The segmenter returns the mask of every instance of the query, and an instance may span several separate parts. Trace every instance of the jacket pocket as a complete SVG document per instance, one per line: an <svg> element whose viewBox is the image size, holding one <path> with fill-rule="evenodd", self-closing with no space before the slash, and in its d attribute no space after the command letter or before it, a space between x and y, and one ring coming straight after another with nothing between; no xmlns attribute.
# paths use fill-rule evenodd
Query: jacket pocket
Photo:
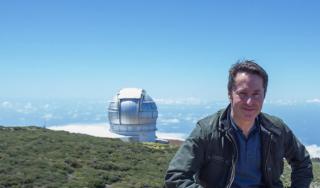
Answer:
<svg viewBox="0 0 320 188"><path fill-rule="evenodd" d="M210 159L202 168L200 175L200 179L207 183L207 185L211 185L208 187L213 187L211 186L218 187L224 187L227 177L227 176L231 163L228 159L227 161L224 157L216 155L212 155L210 158Z"/></svg>

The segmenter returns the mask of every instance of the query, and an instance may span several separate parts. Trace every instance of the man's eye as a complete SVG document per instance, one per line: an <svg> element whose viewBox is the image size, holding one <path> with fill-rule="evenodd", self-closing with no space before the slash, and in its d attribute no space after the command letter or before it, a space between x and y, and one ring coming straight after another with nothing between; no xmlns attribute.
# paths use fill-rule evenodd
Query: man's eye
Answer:
<svg viewBox="0 0 320 188"><path fill-rule="evenodd" d="M259 94L255 94L254 93L253 98L258 100L262 98L262 94L260 92Z"/></svg>
<svg viewBox="0 0 320 188"><path fill-rule="evenodd" d="M246 97L248 95L245 93L239 93L239 96L242 97Z"/></svg>

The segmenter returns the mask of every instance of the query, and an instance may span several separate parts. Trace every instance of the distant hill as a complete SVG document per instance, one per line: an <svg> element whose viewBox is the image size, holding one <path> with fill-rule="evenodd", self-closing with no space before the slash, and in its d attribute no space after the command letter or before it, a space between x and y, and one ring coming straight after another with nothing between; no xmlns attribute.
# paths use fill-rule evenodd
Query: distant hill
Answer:
<svg viewBox="0 0 320 188"><path fill-rule="evenodd" d="M142 187L146 188L158 187L162 187L165 171L171 158L172 158L178 147L175 145L169 145L150 143L126 143L116 139L104 138L95 137L81 134L74 134L63 131L54 131L37 127L0 127L0 187L107 187ZM320 186L320 163L314 160L314 187ZM289 178L290 170L289 166L286 166L283 180L286 185L290 184Z"/></svg>

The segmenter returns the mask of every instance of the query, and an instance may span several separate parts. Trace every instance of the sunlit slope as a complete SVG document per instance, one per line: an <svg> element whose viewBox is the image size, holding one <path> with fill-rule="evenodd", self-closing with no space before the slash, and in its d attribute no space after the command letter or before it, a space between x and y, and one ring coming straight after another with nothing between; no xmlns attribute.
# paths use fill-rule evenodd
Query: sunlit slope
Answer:
<svg viewBox="0 0 320 188"><path fill-rule="evenodd" d="M116 139L102 138L79 134L73 134L62 131L56 131L35 127L23 127L10 128L0 127L0 187L106 187L107 184L113 187L162 187L164 174L170 160L173 156L177 149L177 146L149 143L126 143ZM320 183L320 167L319 162L314 162L315 176L315 181ZM285 171L284 182L289 186L289 173L290 169L286 166Z"/></svg>

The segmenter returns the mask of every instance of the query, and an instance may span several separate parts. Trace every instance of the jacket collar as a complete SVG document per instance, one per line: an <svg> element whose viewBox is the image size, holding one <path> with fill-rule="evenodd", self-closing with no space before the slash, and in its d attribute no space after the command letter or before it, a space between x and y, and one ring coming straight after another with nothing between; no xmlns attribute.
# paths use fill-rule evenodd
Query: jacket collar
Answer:
<svg viewBox="0 0 320 188"><path fill-rule="evenodd" d="M229 104L226 108L221 110L220 112L219 123L219 130L223 132L224 132L230 129L231 127L231 123L229 115L230 113L231 108L231 104Z"/></svg>
<svg viewBox="0 0 320 188"><path fill-rule="evenodd" d="M261 127L262 131L264 129L279 136L280 134L281 136L281 132L280 128L270 121L270 119L265 116L264 113L261 113L258 115L258 119L260 123L262 128Z"/></svg>
<svg viewBox="0 0 320 188"><path fill-rule="evenodd" d="M273 133L279 136L281 133L281 132L280 128L275 125L271 122L269 118L268 118L262 113L261 112L258 116L258 121L261 126L262 133L263 132ZM219 131L225 132L226 131L230 129L231 129L231 122L230 118L231 104L229 104L226 108L221 110L220 112L219 123Z"/></svg>

